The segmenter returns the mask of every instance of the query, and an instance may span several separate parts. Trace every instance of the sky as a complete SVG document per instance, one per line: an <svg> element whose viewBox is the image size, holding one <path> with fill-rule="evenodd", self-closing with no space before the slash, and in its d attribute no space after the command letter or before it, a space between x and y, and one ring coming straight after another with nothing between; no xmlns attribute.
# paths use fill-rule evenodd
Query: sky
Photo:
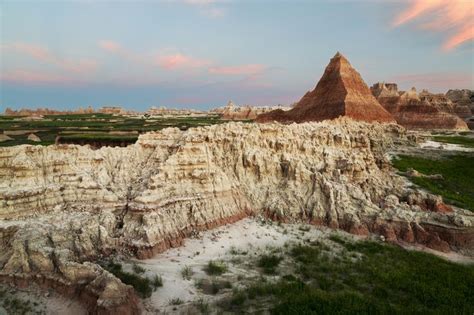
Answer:
<svg viewBox="0 0 474 315"><path fill-rule="evenodd" d="M152 106L205 109L223 106L229 99L238 104L264 105L291 104L316 85L331 57L338 51L347 57L369 86L378 81L396 82L402 90L413 87L443 93L452 88L474 88L474 0L414 0L410 1L368 0L353 1L321 0L305 1L251 0L213 0L65 1L4 1L0 1L0 112L9 107L14 109L44 107L59 109L71 109L88 106L122 106L128 109L144 110Z"/></svg>

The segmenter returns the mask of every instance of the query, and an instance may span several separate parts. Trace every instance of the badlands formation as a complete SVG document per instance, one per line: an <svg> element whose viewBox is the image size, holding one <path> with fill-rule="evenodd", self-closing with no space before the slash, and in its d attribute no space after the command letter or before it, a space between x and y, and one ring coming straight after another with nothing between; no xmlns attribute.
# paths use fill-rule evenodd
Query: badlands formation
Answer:
<svg viewBox="0 0 474 315"><path fill-rule="evenodd" d="M371 88L372 92L383 107L393 115L397 123L409 129L444 129L467 130L468 126L462 118L467 118L471 116L470 109L467 105L453 104L449 97L450 93L446 96L442 94L434 94L424 91L418 94L415 88L405 92L399 92L396 84L392 83L376 83Z"/></svg>
<svg viewBox="0 0 474 315"><path fill-rule="evenodd" d="M40 146L23 145L0 149L0 240L3 249L0 258L0 277L2 281L25 287L34 282L80 300L90 312L104 314L137 314L141 312L140 302L132 288L102 268L97 261L118 255L126 257L148 258L168 248L181 245L184 238L206 229L236 221L249 215L263 214L270 218L286 222L304 222L338 228L360 235L380 234L388 241L419 244L444 252L455 251L472 256L474 245L474 216L469 211L445 205L441 198L411 187L404 177L396 175L389 162L387 153L396 145L408 141L404 128L394 124L356 122L345 118L325 122L284 125L231 123L195 128L184 131L173 128L141 135L136 143L127 147L103 147L95 151L87 146L68 145Z"/></svg>
<svg viewBox="0 0 474 315"><path fill-rule="evenodd" d="M382 122L395 122L392 116L379 104L358 72L354 69L346 58L338 52L330 61L322 77L313 91L307 92L295 106L290 110L286 112L280 109L268 113L262 114L257 117L257 122L266 122L277 121L285 123L294 122L319 121L330 119L334 119L341 116L349 117L356 120L371 122L375 121Z"/></svg>

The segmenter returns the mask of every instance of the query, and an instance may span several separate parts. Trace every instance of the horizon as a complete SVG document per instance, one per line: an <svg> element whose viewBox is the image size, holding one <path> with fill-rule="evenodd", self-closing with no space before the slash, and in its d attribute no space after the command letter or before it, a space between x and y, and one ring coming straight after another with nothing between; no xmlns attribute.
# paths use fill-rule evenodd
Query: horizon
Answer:
<svg viewBox="0 0 474 315"><path fill-rule="evenodd" d="M426 89L434 93L445 93L450 89L474 89L474 4L469 1L434 1L418 0L411 2L354 1L274 2L270 12L266 1L183 0L177 1L122 2L118 3L67 2L5 2L1 6L1 16L0 110L44 107L59 110L72 110L82 107L120 106L129 110L142 111L153 106L205 110L225 105L230 100L239 105L271 106L281 104L288 105L299 100L309 90L314 89L331 57L339 50L350 61L369 87L376 82L397 83L401 91L415 87L419 91Z"/></svg>

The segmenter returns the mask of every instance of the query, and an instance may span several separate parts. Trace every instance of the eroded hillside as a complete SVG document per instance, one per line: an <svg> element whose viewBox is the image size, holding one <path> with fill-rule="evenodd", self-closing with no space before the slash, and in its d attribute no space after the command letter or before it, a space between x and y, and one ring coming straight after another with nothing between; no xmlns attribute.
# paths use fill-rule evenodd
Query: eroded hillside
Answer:
<svg viewBox="0 0 474 315"><path fill-rule="evenodd" d="M285 125L230 123L181 131L176 128L141 135L136 144L126 147L93 149L76 145L38 146L19 146L0 149L0 234L2 245L6 250L0 256L1 278L20 285L33 280L80 298L93 312L110 313L115 312L136 313L140 311L139 302L132 289L96 264L95 260L117 253L145 258L170 247L179 246L184 238L198 231L238 220L253 213L262 213L274 219L285 221L303 221L342 229L357 234L377 233L392 241L419 243L441 251L457 250L468 253L474 246L474 218L471 212L446 206L440 198L408 187L406 180L394 174L386 155L387 150L396 143L407 140L404 129L396 125L359 123L344 119L328 122Z"/></svg>

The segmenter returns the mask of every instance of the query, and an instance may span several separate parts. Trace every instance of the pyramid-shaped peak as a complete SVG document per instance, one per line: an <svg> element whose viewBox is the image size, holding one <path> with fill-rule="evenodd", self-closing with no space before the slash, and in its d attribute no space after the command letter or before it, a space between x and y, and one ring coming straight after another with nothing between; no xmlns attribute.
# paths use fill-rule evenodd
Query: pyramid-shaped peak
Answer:
<svg viewBox="0 0 474 315"><path fill-rule="evenodd" d="M343 60L348 62L347 58L341 53L338 51L337 51L333 58L332 57L331 61Z"/></svg>
<svg viewBox="0 0 474 315"><path fill-rule="evenodd" d="M340 116L347 116L353 119L371 122L373 121L384 122L394 122L393 118L378 102L372 94L360 75L340 52L337 52L335 56L331 59L316 87L310 92L305 94L297 104L289 111L285 113L278 112L265 114L260 115L258 121L262 122L276 120L287 122L319 121L329 119L334 119Z"/></svg>

